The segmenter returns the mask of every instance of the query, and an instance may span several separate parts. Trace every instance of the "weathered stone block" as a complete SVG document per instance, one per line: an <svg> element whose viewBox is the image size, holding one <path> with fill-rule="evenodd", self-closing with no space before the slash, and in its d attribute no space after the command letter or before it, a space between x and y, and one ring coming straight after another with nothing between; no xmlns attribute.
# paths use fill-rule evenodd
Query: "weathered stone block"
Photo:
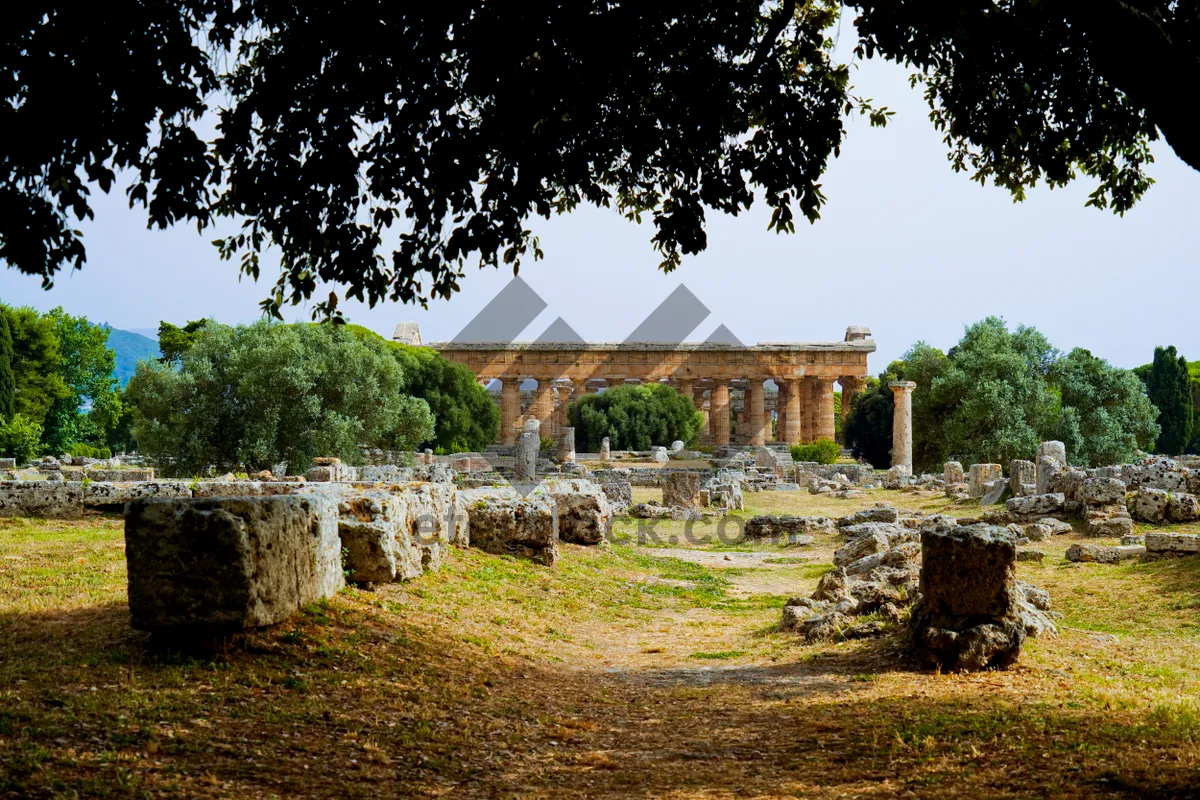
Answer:
<svg viewBox="0 0 1200 800"><path fill-rule="evenodd" d="M700 507L700 498L701 480L699 472L687 471L677 471L667 475L663 484L663 505L669 507L675 507L696 509Z"/></svg>
<svg viewBox="0 0 1200 800"><path fill-rule="evenodd" d="M52 519L77 519L83 515L83 490L81 482L49 481L2 481L0 485L0 517L38 517Z"/></svg>
<svg viewBox="0 0 1200 800"><path fill-rule="evenodd" d="M834 523L830 518L815 516L780 516L760 515L752 518L747 522L743 534L744 538L750 540L776 539L786 544L796 544L807 538L811 541L811 533L832 534L834 530Z"/></svg>
<svg viewBox="0 0 1200 800"><path fill-rule="evenodd" d="M1148 532L1145 536L1145 546L1149 555L1192 555L1200 552L1200 535L1158 532Z"/></svg>
<svg viewBox="0 0 1200 800"><path fill-rule="evenodd" d="M943 476L944 480L947 485L959 484L965 481L964 469L961 463L957 461L950 461L944 463L943 472Z"/></svg>
<svg viewBox="0 0 1200 800"><path fill-rule="evenodd" d="M874 531L866 535L855 538L836 550L834 554L833 562L835 566L846 566L866 556L887 551L890 547L887 535L879 531Z"/></svg>
<svg viewBox="0 0 1200 800"><path fill-rule="evenodd" d="M1085 533L1090 536L1101 538L1118 538L1132 534L1133 528L1133 521L1123 504L1110 506L1095 506L1089 507L1084 516Z"/></svg>
<svg viewBox="0 0 1200 800"><path fill-rule="evenodd" d="M1024 460L1015 460L1010 462L1009 477L1009 489L1013 497L1019 497L1024 495L1023 484L1036 484L1036 467L1033 462Z"/></svg>
<svg viewBox="0 0 1200 800"><path fill-rule="evenodd" d="M125 503L133 500L155 498L169 499L188 498L192 496L191 483L183 481L149 481L130 483L91 482L83 486L83 504L88 507L106 509L118 509L123 507Z"/></svg>
<svg viewBox="0 0 1200 800"><path fill-rule="evenodd" d="M531 494L536 495L545 494L552 497L557 506L559 540L584 545L597 544L607 537L613 513L602 486L587 480L576 479L572 480L547 480Z"/></svg>
<svg viewBox="0 0 1200 800"><path fill-rule="evenodd" d="M1170 495L1164 490L1148 487L1142 487L1138 492L1131 511L1133 518L1139 521L1151 523L1162 522L1165 518Z"/></svg>
<svg viewBox="0 0 1200 800"><path fill-rule="evenodd" d="M872 508L864 509L839 519L837 523L838 527L847 527L872 522L896 523L899 519L899 513L897 509L891 506L879 506Z"/></svg>
<svg viewBox="0 0 1200 800"><path fill-rule="evenodd" d="M1052 458L1060 464L1065 466L1068 462L1065 444L1060 441L1051 440L1040 443L1036 451L1035 460L1044 457Z"/></svg>
<svg viewBox="0 0 1200 800"><path fill-rule="evenodd" d="M1065 554L1066 560L1073 562L1115 563L1139 557L1146 554L1147 550L1142 546L1111 546L1087 543L1077 543L1068 548Z"/></svg>
<svg viewBox="0 0 1200 800"><path fill-rule="evenodd" d="M153 468L89 468L84 471L84 476L93 481L110 482L127 482L150 481L155 480L155 474Z"/></svg>
<svg viewBox="0 0 1200 800"><path fill-rule="evenodd" d="M274 497L264 498L178 499L147 499L130 501L125 514L126 554L129 579L129 602L133 627L150 631L201 629L214 632L252 628L280 623L306 604L334 595L344 584L336 505L329 499L317 497Z"/></svg>
<svg viewBox="0 0 1200 800"><path fill-rule="evenodd" d="M1008 492L1009 488L1008 482L1001 478L992 481L986 485L984 493L981 495L979 505L984 506L999 504Z"/></svg>
<svg viewBox="0 0 1200 800"><path fill-rule="evenodd" d="M1003 478L1001 464L972 464L970 468L968 484L968 495L973 498L979 498L984 495L989 484Z"/></svg>
<svg viewBox="0 0 1200 800"><path fill-rule="evenodd" d="M1006 507L1009 513L1022 516L1033 515L1045 515L1062 511L1065 503L1064 495L1057 493L1041 495L1036 495L1029 497L1018 497L1007 500Z"/></svg>
<svg viewBox="0 0 1200 800"><path fill-rule="evenodd" d="M1169 521L1180 523L1194 521L1200 518L1200 506L1195 495L1185 493L1174 493L1169 495L1166 513L1166 517Z"/></svg>
<svg viewBox="0 0 1200 800"><path fill-rule="evenodd" d="M354 583L387 583L397 580L397 561L394 548L396 527L394 523L370 522L341 518L338 529L342 545L347 578Z"/></svg>
<svg viewBox="0 0 1200 800"><path fill-rule="evenodd" d="M15 458L0 458L0 470L12 470L16 469L16 462Z"/></svg>
<svg viewBox="0 0 1200 800"><path fill-rule="evenodd" d="M1106 505L1123 503L1126 491L1126 486L1124 482L1114 477L1092 477L1083 481L1079 494L1079 499L1086 505Z"/></svg>
<svg viewBox="0 0 1200 800"><path fill-rule="evenodd" d="M550 566L556 562L558 555L558 530L557 505L550 496L520 498L482 498L472 503L469 508L472 546L489 553L500 555L513 555Z"/></svg>
<svg viewBox="0 0 1200 800"><path fill-rule="evenodd" d="M1041 494L1050 493L1053 489L1054 480L1065 468L1064 464L1049 456L1038 456L1036 463L1036 493Z"/></svg>

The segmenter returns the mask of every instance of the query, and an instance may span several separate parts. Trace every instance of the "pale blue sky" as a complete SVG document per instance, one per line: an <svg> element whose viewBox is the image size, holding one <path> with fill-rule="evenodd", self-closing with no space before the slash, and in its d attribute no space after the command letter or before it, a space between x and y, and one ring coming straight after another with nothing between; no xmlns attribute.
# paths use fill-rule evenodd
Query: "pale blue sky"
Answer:
<svg viewBox="0 0 1200 800"><path fill-rule="evenodd" d="M980 186L949 170L944 144L926 119L927 110L900 67L875 60L862 65L854 78L859 92L898 112L885 130L870 129L862 119L851 119L849 138L823 181L829 203L817 225L799 224L796 235L769 234L763 207L743 217L709 216L709 250L669 276L656 271L651 226L628 223L612 211L585 209L550 221L532 220L548 257L525 266L520 274L550 305L521 338L534 339L560 314L587 340L621 340L681 281L714 312L690 338L701 341L723 322L743 341L840 340L847 325L867 325L880 347L870 366L874 374L920 338L946 350L958 340L965 325L990 314L1038 327L1061 350L1082 346L1122 367L1148 362L1156 344L1176 344L1184 355L1200 359L1200 328L1194 321L1200 234L1194 198L1200 195L1200 176L1160 143L1151 173L1157 182L1143 202L1123 218L1083 206L1091 186L1084 181L1062 191L1035 190L1024 204L1014 205L1003 190ZM217 233L181 226L169 231L146 230L144 213L126 209L123 192L96 196L96 221L83 225L89 260L83 271L61 276L53 290L44 293L36 279L0 270L0 299L9 304L64 308L120 328L155 328L161 318L179 323L206 316L230 323L252 321L275 276L265 266L263 283L238 282L235 264L220 261L210 243ZM420 307L348 305L350 319L389 336L396 321L419 321L426 342L451 339L511 277L511 272L469 268L459 296ZM308 319L307 309L295 309L294 318Z"/></svg>

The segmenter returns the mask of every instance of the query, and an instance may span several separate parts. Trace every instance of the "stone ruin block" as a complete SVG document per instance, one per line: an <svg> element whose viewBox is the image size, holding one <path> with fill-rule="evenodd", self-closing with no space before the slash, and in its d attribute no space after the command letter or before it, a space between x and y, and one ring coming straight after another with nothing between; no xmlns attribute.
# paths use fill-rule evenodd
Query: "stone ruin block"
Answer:
<svg viewBox="0 0 1200 800"><path fill-rule="evenodd" d="M1159 523L1165 520L1169 498L1169 492L1157 488L1143 487L1138 492L1131 511L1133 518L1141 522L1154 523Z"/></svg>
<svg viewBox="0 0 1200 800"><path fill-rule="evenodd" d="M190 482L180 481L148 481L129 483L91 482L83 486L83 503L87 507L109 510L122 509L127 501L156 498L165 499L192 498L192 488Z"/></svg>
<svg viewBox="0 0 1200 800"><path fill-rule="evenodd" d="M970 466L968 485L968 493L971 498L983 498L989 485L994 481L1003 479L1003 474L1001 464L974 464Z"/></svg>
<svg viewBox="0 0 1200 800"><path fill-rule="evenodd" d="M1184 493L1171 493L1168 498L1166 513L1166 519L1175 523L1185 523L1200 519L1200 506L1195 495Z"/></svg>
<svg viewBox="0 0 1200 800"><path fill-rule="evenodd" d="M17 465L16 464L16 458L0 458L0 470L15 470Z"/></svg>
<svg viewBox="0 0 1200 800"><path fill-rule="evenodd" d="M312 465L306 474L307 481L314 482L339 482L356 480L357 472L355 467L345 464L337 457L314 457Z"/></svg>
<svg viewBox="0 0 1200 800"><path fill-rule="evenodd" d="M1146 554L1147 550L1144 546L1112 546L1088 543L1077 543L1068 548L1065 554L1066 561L1076 562L1116 564L1126 560L1138 558Z"/></svg>
<svg viewBox="0 0 1200 800"><path fill-rule="evenodd" d="M487 497L474 500L469 506L471 545L483 551L498 555L510 555L531 560L551 567L557 562L559 533L558 528L557 505L549 495L523 497Z"/></svg>
<svg viewBox="0 0 1200 800"><path fill-rule="evenodd" d="M263 496L262 483L258 481L220 480L211 481L197 481L192 486L192 496L198 498L235 497Z"/></svg>
<svg viewBox="0 0 1200 800"><path fill-rule="evenodd" d="M1091 477L1083 481L1079 491L1079 500L1086 506L1102 506L1120 504L1124 505L1126 489L1125 483L1117 478L1113 477Z"/></svg>
<svg viewBox="0 0 1200 800"><path fill-rule="evenodd" d="M895 523L899 521L899 512L895 507L888 505L881 505L862 510L841 518L837 522L837 526L841 528L872 522Z"/></svg>
<svg viewBox="0 0 1200 800"><path fill-rule="evenodd" d="M405 520L413 547L419 552L423 571L433 571L439 569L449 548L452 535L456 534L458 527L455 519L456 507L454 502L455 490L453 484L429 482L414 482L416 483L393 485L390 491L404 503L406 513Z"/></svg>
<svg viewBox="0 0 1200 800"><path fill-rule="evenodd" d="M584 545L594 545L605 539L609 531L613 513L606 494L601 486L590 481L581 479L566 480L547 480L534 491L531 496L548 495L556 502L559 540Z"/></svg>
<svg viewBox="0 0 1200 800"><path fill-rule="evenodd" d="M1036 467L1033 462L1024 460L1015 460L1010 463L1009 480L1009 487L1012 497L1019 497L1026 496L1025 485L1034 485L1034 490L1028 494L1036 494Z"/></svg>
<svg viewBox="0 0 1200 800"><path fill-rule="evenodd" d="M1101 506L1090 506L1085 509L1084 516L1085 533L1090 536L1101 538L1120 538L1133 534L1133 521L1124 504L1112 504Z"/></svg>
<svg viewBox="0 0 1200 800"><path fill-rule="evenodd" d="M628 510L633 503L632 496L632 485L627 477L618 470L600 470L592 473L593 480L597 481L608 499L615 514L621 514Z"/></svg>
<svg viewBox="0 0 1200 800"><path fill-rule="evenodd" d="M1068 463L1065 444L1061 441L1052 440L1040 442L1035 455L1035 461L1043 457L1048 457L1053 459L1065 467Z"/></svg>
<svg viewBox="0 0 1200 800"><path fill-rule="evenodd" d="M344 586L336 505L331 499L315 497L294 497L195 499L146 499L130 501L125 514L126 556L129 580L129 602L133 628L155 632L227 632L272 625L285 620L305 605L333 595Z"/></svg>
<svg viewBox="0 0 1200 800"><path fill-rule="evenodd" d="M50 481L0 481L0 517L37 517L51 519L79 519L84 513L83 486L82 482Z"/></svg>
<svg viewBox="0 0 1200 800"><path fill-rule="evenodd" d="M959 461L950 461L944 463L943 470L943 478L947 486L964 483L965 477L963 466Z"/></svg>
<svg viewBox="0 0 1200 800"><path fill-rule="evenodd" d="M994 505L999 503L1008 495L1009 486L1008 482L1001 477L986 484L984 492L980 498L979 505L984 506Z"/></svg>
<svg viewBox="0 0 1200 800"><path fill-rule="evenodd" d="M416 578L423 573L422 555L412 538L413 526L407 505L401 496L382 492L361 492L342 496L339 501L339 531L345 556L345 566L349 579L356 583L383 583Z"/></svg>
<svg viewBox="0 0 1200 800"><path fill-rule="evenodd" d="M677 471L667 475L663 484L663 506L696 509L700 507L700 497L701 481L699 472L689 471Z"/></svg>
<svg viewBox="0 0 1200 800"><path fill-rule="evenodd" d="M768 539L777 540L786 545L806 544L811 542L813 533L830 534L835 532L834 521L827 517L811 516L790 516L759 515L752 518L746 523L742 536L748 540L761 540Z"/></svg>
<svg viewBox="0 0 1200 800"><path fill-rule="evenodd" d="M88 468L83 471L82 475L92 481L105 482L129 482L154 481L156 476L153 468L120 468L116 469L106 468Z"/></svg>
<svg viewBox="0 0 1200 800"><path fill-rule="evenodd" d="M911 645L920 659L946 670L979 670L991 667L1007 667L1016 661L1028 632L1053 630L1052 624L1035 608L1031 607L1016 579L1016 547L1006 531L987 525L955 526L947 524L926 526L921 531L922 554L919 604L914 608L911 625Z"/></svg>
<svg viewBox="0 0 1200 800"><path fill-rule="evenodd" d="M1015 497L1007 501L1006 506L1009 513L1023 517L1036 516L1043 516L1063 511L1065 504L1065 496L1059 493L1041 494L1028 497Z"/></svg>
<svg viewBox="0 0 1200 800"><path fill-rule="evenodd" d="M1158 556L1194 555L1200 552L1200 535L1162 532L1148 532L1145 536L1145 546L1148 556Z"/></svg>

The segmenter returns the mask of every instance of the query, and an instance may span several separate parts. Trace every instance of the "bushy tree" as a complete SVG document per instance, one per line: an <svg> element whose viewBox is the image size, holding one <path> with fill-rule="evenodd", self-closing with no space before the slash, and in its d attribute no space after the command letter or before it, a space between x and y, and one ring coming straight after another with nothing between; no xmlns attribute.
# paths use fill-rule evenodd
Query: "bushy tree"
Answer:
<svg viewBox="0 0 1200 800"><path fill-rule="evenodd" d="M82 442L101 447L120 412L118 384L114 376L115 354L108 346L109 328L91 324L85 316L70 316L60 306L45 314L54 325L62 357L61 376L70 393L56 401L47 414L44 424L43 443L46 450L53 453L68 452L74 443Z"/></svg>
<svg viewBox="0 0 1200 800"><path fill-rule="evenodd" d="M497 439L500 417L499 409L485 388L478 383L473 372L467 366L447 360L431 348L410 346L392 342L390 346L404 369L407 392L414 397L422 398L428 404L436 419L435 431L431 439L422 443L422 447L439 448L446 452L480 451Z"/></svg>
<svg viewBox="0 0 1200 800"><path fill-rule="evenodd" d="M882 469L890 466L892 443L894 404L893 394L887 385L887 373L878 381L870 380L866 391L859 396L850 415L844 424L845 443L856 458L864 459L876 468Z"/></svg>
<svg viewBox="0 0 1200 800"><path fill-rule="evenodd" d="M22 415L28 422L40 427L56 402L70 396L71 391L63 379L63 358L54 320L28 307L6 308L13 342L13 370L15 382L14 404L16 413Z"/></svg>
<svg viewBox="0 0 1200 800"><path fill-rule="evenodd" d="M1032 459L1039 442L1053 437L1065 442L1072 463L1093 466L1130 460L1139 447L1147 447L1156 434L1153 408L1146 399L1133 372L1116 369L1082 349L1063 357L1036 329L1021 326L1011 332L1002 319L991 317L968 327L961 341L946 354L920 341L880 375L880 383L861 398L846 430L846 441L854 453L879 467L886 466L891 446L893 401L886 384L892 380L909 380L918 383L913 395L914 468L937 471L945 460L956 459L968 463L995 462L1005 464L1016 458Z"/></svg>
<svg viewBox="0 0 1200 800"><path fill-rule="evenodd" d="M237 328L211 324L179 359L178 366L143 361L127 388L127 397L134 410L133 434L141 450L180 474L198 474L207 468L259 470L286 462L290 471L304 471L315 455L334 455L354 464L360 460L359 445L410 449L433 436L433 418L425 402L405 395L403 369L382 342L363 341L338 325L285 325L262 322Z"/></svg>
<svg viewBox="0 0 1200 800"><path fill-rule="evenodd" d="M598 451L603 438L609 437L612 449L645 450L653 446L669 446L675 439L694 445L702 426L704 417L696 409L691 398L685 397L670 387L662 384L644 384L618 386L600 393L586 395L570 404L568 414L576 433L576 444L589 453Z"/></svg>
<svg viewBox="0 0 1200 800"><path fill-rule="evenodd" d="M199 320L187 322L185 326L179 327L165 321L160 321L158 332L158 342L161 355L159 359L162 363L178 363L181 358L203 334L205 327L211 322L206 317Z"/></svg>
<svg viewBox="0 0 1200 800"><path fill-rule="evenodd" d="M1051 381L1061 397L1062 413L1052 437L1066 443L1070 462L1083 466L1096 466L1130 462L1139 450L1148 450L1160 432L1155 420L1157 412L1148 399L1141 383L1132 371L1115 368L1083 348L1076 348L1065 358L1057 362L1051 371Z"/></svg>
<svg viewBox="0 0 1200 800"><path fill-rule="evenodd" d="M1193 427L1194 411L1187 360L1178 354L1174 346L1156 347L1153 362L1146 378L1146 389L1150 401L1158 410L1157 422L1161 430L1155 448L1158 453L1176 455L1184 453L1191 441Z"/></svg>
<svg viewBox="0 0 1200 800"><path fill-rule="evenodd" d="M40 425L29 420L21 414L17 413L12 415L8 420L0 421L0 456L15 458L19 465L27 462L39 453L42 430Z"/></svg>
<svg viewBox="0 0 1200 800"><path fill-rule="evenodd" d="M8 311L0 305L0 422L7 420L15 413L15 397L16 387L13 366L14 353L12 336L8 320Z"/></svg>

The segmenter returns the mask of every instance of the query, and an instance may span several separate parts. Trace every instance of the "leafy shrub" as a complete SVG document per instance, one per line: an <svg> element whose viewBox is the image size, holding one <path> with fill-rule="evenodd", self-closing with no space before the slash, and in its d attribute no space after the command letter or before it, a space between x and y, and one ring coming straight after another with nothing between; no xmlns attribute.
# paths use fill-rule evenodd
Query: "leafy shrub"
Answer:
<svg viewBox="0 0 1200 800"><path fill-rule="evenodd" d="M67 452L74 457L79 457L97 459L108 459L112 457L112 451L107 447L95 447L82 442L78 442L70 446Z"/></svg>
<svg viewBox="0 0 1200 800"><path fill-rule="evenodd" d="M13 457L19 465L26 463L37 455L42 432L41 426L18 413L13 415L8 421L0 424L0 452L6 457Z"/></svg>
<svg viewBox="0 0 1200 800"><path fill-rule="evenodd" d="M669 446L675 439L694 446L704 418L696 409L691 398L681 395L669 386L658 384L622 385L597 394L587 394L569 406L569 418L576 431L576 444L586 447L585 452L598 452L603 437L609 437L612 450L646 450L654 446Z"/></svg>
<svg viewBox="0 0 1200 800"><path fill-rule="evenodd" d="M840 447L836 442L830 439L820 439L809 444L795 444L790 447L793 460L799 462L816 462L820 464L831 464L835 463L840 454Z"/></svg>
<svg viewBox="0 0 1200 800"><path fill-rule="evenodd" d="M541 437L539 441L539 449L542 451L547 451L555 449L555 443L553 437Z"/></svg>

